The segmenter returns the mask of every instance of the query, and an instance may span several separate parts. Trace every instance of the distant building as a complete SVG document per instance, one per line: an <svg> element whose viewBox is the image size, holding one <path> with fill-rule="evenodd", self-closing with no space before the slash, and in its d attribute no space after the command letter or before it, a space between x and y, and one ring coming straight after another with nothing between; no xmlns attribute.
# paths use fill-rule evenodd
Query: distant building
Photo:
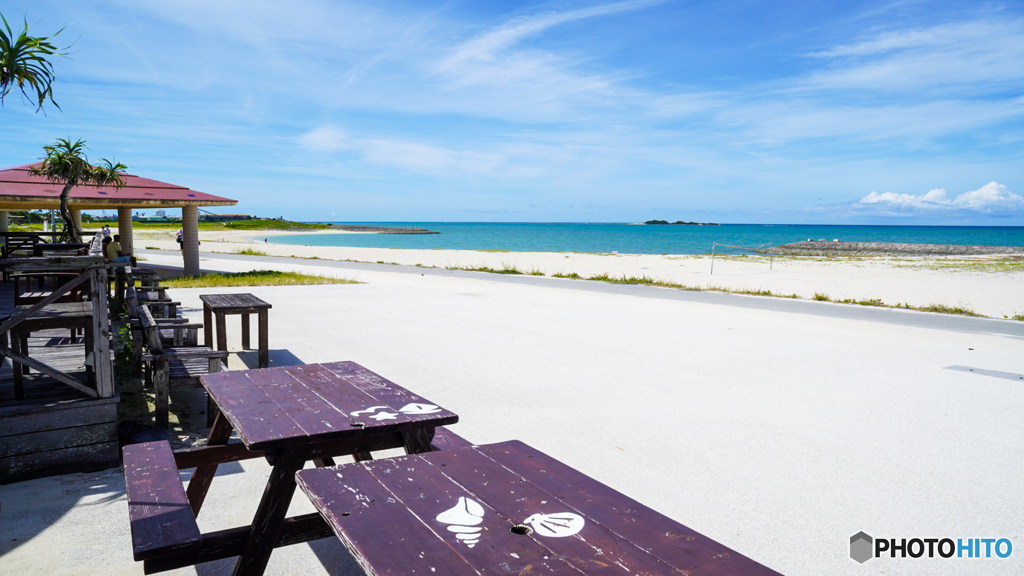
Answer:
<svg viewBox="0 0 1024 576"><path fill-rule="evenodd" d="M199 215L199 220L206 221L224 221L245 220L254 219L250 214L219 214L203 213Z"/></svg>

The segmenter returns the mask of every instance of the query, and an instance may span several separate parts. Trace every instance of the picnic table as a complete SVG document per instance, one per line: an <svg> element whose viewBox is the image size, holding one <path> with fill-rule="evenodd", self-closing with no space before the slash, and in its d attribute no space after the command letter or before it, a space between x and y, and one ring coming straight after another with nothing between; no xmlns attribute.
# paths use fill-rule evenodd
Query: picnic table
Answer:
<svg viewBox="0 0 1024 576"><path fill-rule="evenodd" d="M298 483L368 575L443 574L447 576L490 574L634 575L639 574L710 576L782 576L777 572L655 511L517 440L500 443L297 472Z"/></svg>
<svg viewBox="0 0 1024 576"><path fill-rule="evenodd" d="M436 427L456 423L459 417L351 361L209 374L200 379L219 409L205 446L171 452L167 442L154 442L125 446L124 455L134 558L144 561L147 574L239 555L234 574L262 575L274 547L332 536L331 531L318 513L286 519L285 515L295 489L295 473L311 460L318 465L333 465L333 456L352 455L358 460L369 460L371 451L404 447L407 453L429 452ZM257 457L265 457L274 466L251 525L202 535L195 521L219 464ZM182 487L177 470L195 468L186 490ZM241 437L241 443L228 443L233 429Z"/></svg>
<svg viewBox="0 0 1024 576"><path fill-rule="evenodd" d="M11 329L12 345L24 355L28 357L28 339L33 331L68 328L73 334L80 329L84 332L85 340L84 352L87 358L93 347L92 302L70 302L68 303L52 303L38 310ZM23 376L29 372L29 366L24 366L12 357L13 381L16 399L24 398ZM14 309L13 316L17 316L32 307L31 305L19 305ZM93 371L90 365L85 366L87 376L91 379Z"/></svg>
<svg viewBox="0 0 1024 576"><path fill-rule="evenodd" d="M268 310L273 306L250 293L244 294L230 294L200 295L204 305L204 342L207 347L213 348L213 340L214 316L216 320L216 350L227 351L226 314L241 314L241 341L243 349L250 349L250 314L254 313L258 314L258 367L263 368L269 367L268 330Z"/></svg>

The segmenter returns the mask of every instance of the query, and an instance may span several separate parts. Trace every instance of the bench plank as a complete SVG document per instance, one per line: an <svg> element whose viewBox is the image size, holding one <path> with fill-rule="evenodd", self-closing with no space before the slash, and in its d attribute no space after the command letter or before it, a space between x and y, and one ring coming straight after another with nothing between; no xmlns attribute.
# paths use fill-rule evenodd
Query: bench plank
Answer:
<svg viewBox="0 0 1024 576"><path fill-rule="evenodd" d="M306 474L307 470L296 475L299 485L310 498L365 572L371 576L437 575L464 576L476 576L481 573L474 569L438 536L423 539L424 525L407 507L382 485L364 468L354 465L340 472L332 468L315 469L322 474ZM405 548L409 542L416 542L417 555L412 558L390 552ZM316 494L331 494L329 501L318 501Z"/></svg>
<svg viewBox="0 0 1024 576"><path fill-rule="evenodd" d="M202 537L181 482L170 445L165 441L126 445L123 450L127 493L134 559L138 561L186 551L196 548L201 544Z"/></svg>
<svg viewBox="0 0 1024 576"><path fill-rule="evenodd" d="M428 462L440 470L451 471L458 470L461 475L450 474L460 481L471 471L473 481L465 486L482 502L494 503L513 524L521 523L535 514L548 514L570 512L591 520L590 510L593 504L578 508L569 505L527 481L477 450L466 449L436 453ZM568 537L550 538L536 538L542 545L588 575L666 574L682 574L686 573L665 563L633 543L633 537L629 532L618 534L603 530L589 530Z"/></svg>
<svg viewBox="0 0 1024 576"><path fill-rule="evenodd" d="M299 471L298 482L368 574L412 573L424 566L422 550L432 550L440 539L481 574L533 573L630 575L635 574L726 576L782 576L778 573L662 515L522 443L516 441L325 468ZM385 515L384 527L401 521L403 511L416 518L414 529L403 525L400 540L379 541L362 533ZM372 516L373 520L352 519L358 514ZM388 490L380 493L377 483Z"/></svg>
<svg viewBox="0 0 1024 576"><path fill-rule="evenodd" d="M522 442L512 441L479 447L478 451L500 464L513 467L519 476L571 507L587 510L588 518L599 523L611 532L631 541L643 543L664 561L685 573L708 575L751 576L781 576L776 572L620 493Z"/></svg>
<svg viewBox="0 0 1024 576"><path fill-rule="evenodd" d="M510 529L522 519L510 518L490 507L488 500L473 492L477 487L501 481L478 468L473 469L474 481L470 483L453 479L438 467L417 455L405 458L393 458L363 465L381 484L405 504L429 531L422 534L438 537L475 568L485 574L579 574L584 572L573 569L552 553L547 546L531 536L513 536ZM437 521L436 516L464 504L462 499L468 499L482 506L484 512L478 523L454 526ZM610 572L592 572L596 574L627 574L620 569ZM454 453L436 453L448 456ZM505 534L514 537L502 538Z"/></svg>

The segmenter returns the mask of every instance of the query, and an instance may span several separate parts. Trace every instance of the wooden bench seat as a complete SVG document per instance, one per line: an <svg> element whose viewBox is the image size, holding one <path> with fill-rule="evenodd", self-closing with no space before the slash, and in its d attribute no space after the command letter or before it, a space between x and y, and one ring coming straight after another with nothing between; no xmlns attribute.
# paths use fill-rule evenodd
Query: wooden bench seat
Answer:
<svg viewBox="0 0 1024 576"><path fill-rule="evenodd" d="M157 441L125 446L123 450L125 479L129 510L133 556L136 561L147 560L173 554L178 554L200 547L202 536L192 511L179 475L173 452L167 441Z"/></svg>

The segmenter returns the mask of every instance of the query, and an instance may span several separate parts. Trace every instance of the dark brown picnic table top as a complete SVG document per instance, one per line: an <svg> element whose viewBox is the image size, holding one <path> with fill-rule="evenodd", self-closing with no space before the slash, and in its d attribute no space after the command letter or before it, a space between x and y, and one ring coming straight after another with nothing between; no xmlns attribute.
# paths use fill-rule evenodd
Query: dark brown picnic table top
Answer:
<svg viewBox="0 0 1024 576"><path fill-rule="evenodd" d="M206 306L215 312L229 312L253 311L263 308L269 309L273 306L252 294L217 294L201 295L200 298Z"/></svg>
<svg viewBox="0 0 1024 576"><path fill-rule="evenodd" d="M730 576L781 576L776 572L643 505L523 443L509 442L299 471L296 480L368 575L580 574Z"/></svg>
<svg viewBox="0 0 1024 576"><path fill-rule="evenodd" d="M458 422L457 415L434 404L352 361L264 369L216 373L202 376L201 381L224 415L250 450L270 450L298 443L311 443L356 438L364 436L448 425Z"/></svg>
<svg viewBox="0 0 1024 576"><path fill-rule="evenodd" d="M70 302L62 303L58 302L49 304L34 312L23 323L27 322L56 321L64 320L73 321L77 320L88 319L92 317L92 302ZM17 315L34 306L30 304L23 304L15 307L13 315Z"/></svg>

